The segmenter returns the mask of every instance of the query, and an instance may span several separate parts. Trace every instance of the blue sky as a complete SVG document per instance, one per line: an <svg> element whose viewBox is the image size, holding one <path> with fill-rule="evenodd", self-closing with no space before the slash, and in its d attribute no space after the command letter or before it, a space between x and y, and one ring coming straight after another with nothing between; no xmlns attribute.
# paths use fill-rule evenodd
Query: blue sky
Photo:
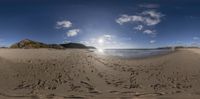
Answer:
<svg viewBox="0 0 200 99"><path fill-rule="evenodd" d="M174 0L172 1L166 0L100 0L0 0L0 46L8 46L18 41L26 38L47 43L79 42L84 44L93 46L101 48L139 48L168 46L183 45L189 46L193 45L198 47L200 43L200 12L199 14L200 6L200 0Z"/></svg>

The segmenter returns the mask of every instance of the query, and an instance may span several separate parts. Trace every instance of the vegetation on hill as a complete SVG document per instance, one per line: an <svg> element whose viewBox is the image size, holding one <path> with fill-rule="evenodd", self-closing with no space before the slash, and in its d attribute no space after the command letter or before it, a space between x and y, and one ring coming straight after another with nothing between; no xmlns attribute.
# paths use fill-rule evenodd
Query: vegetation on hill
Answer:
<svg viewBox="0 0 200 99"><path fill-rule="evenodd" d="M10 48L22 48L26 49L39 48L53 48L58 49L73 48L77 48L86 49L93 48L94 50L94 47L88 47L82 44L78 43L73 43L59 44L47 44L36 41L31 40L27 39L23 39L25 40L21 40L21 41L10 46Z"/></svg>

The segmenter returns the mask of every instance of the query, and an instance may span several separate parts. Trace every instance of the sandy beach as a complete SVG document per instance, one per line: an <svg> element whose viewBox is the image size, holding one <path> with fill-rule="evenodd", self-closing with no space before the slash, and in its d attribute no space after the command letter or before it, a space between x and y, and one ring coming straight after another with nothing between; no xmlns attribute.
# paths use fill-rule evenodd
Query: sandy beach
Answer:
<svg viewBox="0 0 200 99"><path fill-rule="evenodd" d="M172 97L169 99L177 99L177 97L188 99L188 97L193 97L193 99L198 99L200 94L200 49L180 49L169 54L139 59L123 59L115 57L110 57L96 54L95 52L83 49L69 49L65 50L45 49L0 49L0 99L69 99L73 98L100 99L148 99L166 99L161 97Z"/></svg>

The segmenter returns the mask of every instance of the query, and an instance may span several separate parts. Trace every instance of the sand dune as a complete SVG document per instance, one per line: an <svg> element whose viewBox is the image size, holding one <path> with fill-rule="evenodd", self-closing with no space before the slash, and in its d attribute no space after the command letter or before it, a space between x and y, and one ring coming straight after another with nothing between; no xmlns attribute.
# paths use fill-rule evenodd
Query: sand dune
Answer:
<svg viewBox="0 0 200 99"><path fill-rule="evenodd" d="M185 49L176 51L167 55L156 56L142 59L122 59L115 57L111 57L99 55L87 50L71 49L64 50L46 49L0 49L0 98L5 99L50 99L75 98L102 99L121 99L118 97L128 97L122 99L130 99L132 97L139 97L142 99L146 99L145 97L152 99L158 99L154 97L159 97L159 98L171 96L171 98L180 96L180 99L192 96L195 99L199 99L198 95L200 94L200 49Z"/></svg>

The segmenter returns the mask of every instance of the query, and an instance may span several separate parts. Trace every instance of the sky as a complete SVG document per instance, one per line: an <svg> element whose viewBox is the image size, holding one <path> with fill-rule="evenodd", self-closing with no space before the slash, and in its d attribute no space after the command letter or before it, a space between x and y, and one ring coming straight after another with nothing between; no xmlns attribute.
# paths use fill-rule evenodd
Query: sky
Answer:
<svg viewBox="0 0 200 99"><path fill-rule="evenodd" d="M89 46L94 46L98 48L149 48L169 46L177 46L181 45L186 46L200 46L200 40L200 4L200 0L0 0L0 46L8 46L23 39L29 39L46 43L57 43L55 44L73 42L82 43Z"/></svg>

